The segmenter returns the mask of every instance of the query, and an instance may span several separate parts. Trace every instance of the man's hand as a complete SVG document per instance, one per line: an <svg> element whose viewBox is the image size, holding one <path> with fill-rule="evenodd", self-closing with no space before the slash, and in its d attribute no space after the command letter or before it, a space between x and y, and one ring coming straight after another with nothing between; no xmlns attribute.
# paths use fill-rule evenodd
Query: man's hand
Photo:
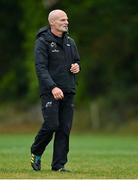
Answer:
<svg viewBox="0 0 138 180"><path fill-rule="evenodd" d="M64 95L61 89L57 87L56 87L52 89L52 93L54 97L56 100L63 99L64 97Z"/></svg>
<svg viewBox="0 0 138 180"><path fill-rule="evenodd" d="M80 68L78 64L76 63L72 64L71 65L70 71L74 74L78 73L80 70Z"/></svg>

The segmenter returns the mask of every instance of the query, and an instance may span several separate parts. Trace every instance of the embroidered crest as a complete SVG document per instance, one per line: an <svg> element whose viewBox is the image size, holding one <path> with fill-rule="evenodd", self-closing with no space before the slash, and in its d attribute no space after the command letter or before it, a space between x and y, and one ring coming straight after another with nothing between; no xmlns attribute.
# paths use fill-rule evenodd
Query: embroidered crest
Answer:
<svg viewBox="0 0 138 180"><path fill-rule="evenodd" d="M51 42L51 44L50 44L53 49L53 47L56 48L57 46L55 42Z"/></svg>
<svg viewBox="0 0 138 180"><path fill-rule="evenodd" d="M52 106L52 101L48 102L47 102L45 106L47 108Z"/></svg>

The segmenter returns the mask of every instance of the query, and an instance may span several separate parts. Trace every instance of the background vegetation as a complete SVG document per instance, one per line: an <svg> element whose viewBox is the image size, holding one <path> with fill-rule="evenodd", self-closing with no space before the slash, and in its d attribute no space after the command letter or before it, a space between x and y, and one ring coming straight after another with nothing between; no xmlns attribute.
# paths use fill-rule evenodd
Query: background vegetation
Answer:
<svg viewBox="0 0 138 180"><path fill-rule="evenodd" d="M136 0L76 0L77 1L69 0L65 1L57 0L26 0L22 1L16 0L0 0L0 21L1 23L0 36L0 107L1 105L0 116L1 122L26 122L36 122L40 119L39 110L39 92L34 65L34 43L36 33L40 27L47 25L47 16L50 10L57 8L65 10L68 14L70 23L69 30L70 35L75 39L80 53L82 70L78 78L79 83L78 88L78 92L76 98L76 109L74 126L76 130L97 130L101 129L112 130L121 129L126 125L136 131L138 126L138 55L137 51L138 33L138 1Z"/></svg>

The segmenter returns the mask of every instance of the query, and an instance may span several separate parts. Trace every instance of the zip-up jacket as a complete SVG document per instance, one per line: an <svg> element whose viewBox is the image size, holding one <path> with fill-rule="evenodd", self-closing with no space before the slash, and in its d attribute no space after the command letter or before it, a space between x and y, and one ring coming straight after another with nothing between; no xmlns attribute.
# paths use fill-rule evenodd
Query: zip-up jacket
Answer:
<svg viewBox="0 0 138 180"><path fill-rule="evenodd" d="M44 27L39 30L37 37L35 45L35 63L37 75L39 80L40 88L40 95L46 94L47 92L51 92L51 91L54 87L58 87L61 88L64 93L75 93L75 83L76 85L75 78L75 74L73 74L70 70L72 62L73 63L78 63L80 66L80 59L77 48L73 39L69 37L66 32L63 36L63 43L60 42L51 32L49 27Z"/></svg>

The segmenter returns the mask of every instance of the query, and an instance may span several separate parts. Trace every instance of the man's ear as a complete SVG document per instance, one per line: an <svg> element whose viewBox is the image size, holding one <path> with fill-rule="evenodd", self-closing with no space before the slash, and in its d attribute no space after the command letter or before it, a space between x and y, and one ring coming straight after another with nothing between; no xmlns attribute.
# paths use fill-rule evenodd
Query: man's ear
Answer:
<svg viewBox="0 0 138 180"><path fill-rule="evenodd" d="M50 25L53 25L54 24L54 20L53 19L50 21Z"/></svg>

